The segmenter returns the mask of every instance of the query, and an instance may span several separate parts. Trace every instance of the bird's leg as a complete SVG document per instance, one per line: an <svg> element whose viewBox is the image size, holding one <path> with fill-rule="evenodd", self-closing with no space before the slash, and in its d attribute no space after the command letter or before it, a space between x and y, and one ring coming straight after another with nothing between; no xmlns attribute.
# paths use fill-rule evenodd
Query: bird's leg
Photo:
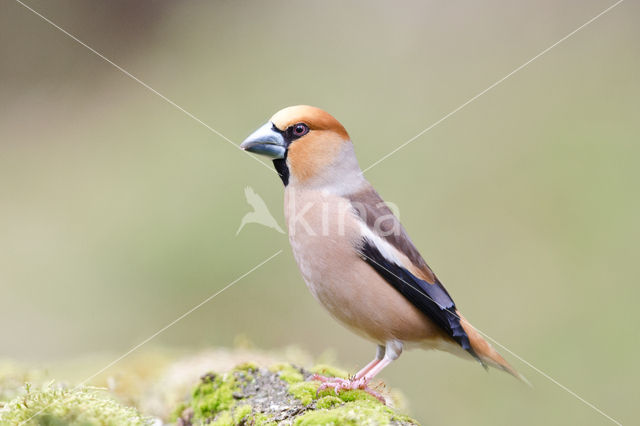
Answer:
<svg viewBox="0 0 640 426"><path fill-rule="evenodd" d="M337 395L341 389L359 389L363 390L385 403L384 397L378 392L368 387L369 382L388 365L400 356L403 346L401 341L394 340L386 343L385 347L379 347L375 361L371 362L351 379L348 380L339 378L328 378L320 376L313 376L312 379L322 381L322 383L318 389L318 392L328 388L333 388Z"/></svg>
<svg viewBox="0 0 640 426"><path fill-rule="evenodd" d="M380 359L376 358L369 363L363 368L360 370L353 376L351 378L355 380L355 379L359 379L361 378L374 367L381 362L382 359Z"/></svg>
<svg viewBox="0 0 640 426"><path fill-rule="evenodd" d="M344 379L337 377L327 377L315 374L310 379L320 381L323 383L318 390L319 391L323 390L329 387L334 387L339 385L342 388L347 388L349 383L352 381L360 379L375 366L382 361L385 353L385 346L378 345L377 350L376 357L369 363L352 377L348 379Z"/></svg>
<svg viewBox="0 0 640 426"><path fill-rule="evenodd" d="M366 389L370 381L388 365L399 357L402 352L403 346L402 342L395 340L391 340L386 343L383 359L368 370L365 374L358 378L353 378L354 385L361 389Z"/></svg>
<svg viewBox="0 0 640 426"><path fill-rule="evenodd" d="M360 379L374 367L381 362L384 357L385 353L385 346L381 345L378 345L377 350L376 357L368 364L364 368L357 372L353 379L356 380Z"/></svg>

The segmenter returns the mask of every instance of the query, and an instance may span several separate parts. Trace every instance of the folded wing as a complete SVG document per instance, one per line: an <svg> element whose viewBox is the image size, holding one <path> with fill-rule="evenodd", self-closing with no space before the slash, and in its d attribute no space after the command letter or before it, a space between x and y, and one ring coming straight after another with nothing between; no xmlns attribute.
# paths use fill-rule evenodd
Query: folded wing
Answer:
<svg viewBox="0 0 640 426"><path fill-rule="evenodd" d="M481 360L472 347L468 336L461 323L454 301L421 256L407 235L404 229L395 216L373 188L368 189L353 195L350 199L354 209L363 221L363 237L357 249L362 259L366 262L387 282L443 330L464 349L477 359Z"/></svg>

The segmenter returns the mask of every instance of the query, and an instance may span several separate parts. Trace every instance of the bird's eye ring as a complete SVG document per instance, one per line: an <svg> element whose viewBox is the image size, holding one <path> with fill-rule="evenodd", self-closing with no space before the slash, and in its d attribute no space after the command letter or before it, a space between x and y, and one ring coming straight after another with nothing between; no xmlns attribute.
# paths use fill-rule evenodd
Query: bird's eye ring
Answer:
<svg viewBox="0 0 640 426"><path fill-rule="evenodd" d="M309 128L306 124L302 123L298 123L293 126L292 132L295 137L300 137L304 135L309 132Z"/></svg>

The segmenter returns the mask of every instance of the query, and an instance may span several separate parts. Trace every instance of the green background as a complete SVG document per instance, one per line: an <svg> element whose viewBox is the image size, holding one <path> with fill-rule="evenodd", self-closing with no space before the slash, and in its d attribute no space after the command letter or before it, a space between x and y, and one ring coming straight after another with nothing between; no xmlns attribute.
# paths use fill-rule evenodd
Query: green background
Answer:
<svg viewBox="0 0 640 426"><path fill-rule="evenodd" d="M333 349L340 363L354 371L373 356L375 347L336 324L307 292L284 235L258 225L248 225L236 236L240 220L250 209L244 198L244 186L254 187L283 227L281 182L271 172L14 1L0 3L0 356L36 363L57 361L97 353L121 354L281 248L282 254L156 338L153 345L191 348L231 344L238 334L267 349L293 344L314 354ZM639 325L638 299L640 59L640 6L627 0L365 174L386 200L396 203L409 234L472 324L623 423L637 422ZM606 1L476 2L307 2L33 1L28 4L238 144L282 106L304 103L319 106L336 116L350 132L362 167L370 165L612 4ZM381 375L386 383L406 393L412 414L426 424L576 424L605 425L609 421L507 353L500 351L536 386L530 390L508 376L438 352L408 351Z"/></svg>

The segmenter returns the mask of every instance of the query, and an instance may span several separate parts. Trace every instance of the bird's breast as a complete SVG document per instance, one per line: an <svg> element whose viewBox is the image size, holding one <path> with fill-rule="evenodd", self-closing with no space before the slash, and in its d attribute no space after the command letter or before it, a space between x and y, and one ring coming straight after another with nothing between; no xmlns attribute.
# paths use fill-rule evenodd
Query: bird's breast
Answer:
<svg viewBox="0 0 640 426"><path fill-rule="evenodd" d="M361 259L358 249L362 240L362 222L356 215L347 199L321 191L309 190L304 191L287 188L285 192L285 215L294 256L308 288L317 300L337 319L359 334L381 343L391 339L410 341L429 339L438 336L438 331L430 321Z"/></svg>
<svg viewBox="0 0 640 426"><path fill-rule="evenodd" d="M335 275L349 268L349 265L358 259L355 248L359 241L360 236L356 217L349 201L341 197L332 195L323 191L309 190L304 191L286 188L285 197L285 216L292 250L304 279L313 295L332 312L336 301L334 283Z"/></svg>

